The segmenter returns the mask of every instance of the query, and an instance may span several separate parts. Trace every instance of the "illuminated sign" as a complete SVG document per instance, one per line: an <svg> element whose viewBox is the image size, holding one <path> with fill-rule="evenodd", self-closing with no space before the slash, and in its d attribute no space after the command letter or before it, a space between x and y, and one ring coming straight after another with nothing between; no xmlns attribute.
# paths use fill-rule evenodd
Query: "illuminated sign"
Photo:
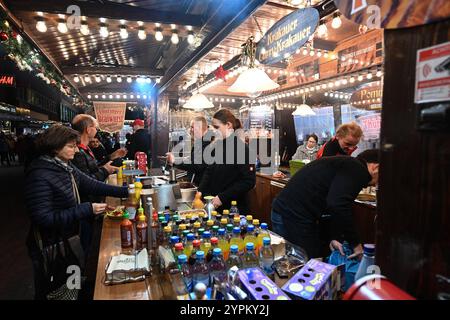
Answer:
<svg viewBox="0 0 450 320"><path fill-rule="evenodd" d="M15 77L11 75L1 75L0 73L0 86L13 87L15 87L16 84Z"/></svg>
<svg viewBox="0 0 450 320"><path fill-rule="evenodd" d="M371 109L379 109L381 107L382 95L382 88L378 83L374 82L358 90L352 94L350 101L351 104L356 107L361 107ZM378 106L375 108L373 106Z"/></svg>
<svg viewBox="0 0 450 320"><path fill-rule="evenodd" d="M305 44L314 32L319 22L319 13L317 9L313 8L307 8L303 9L300 9L288 15L276 23L265 35L259 42L256 51L256 59L265 64L274 64L284 59L288 56L293 54L297 49Z"/></svg>

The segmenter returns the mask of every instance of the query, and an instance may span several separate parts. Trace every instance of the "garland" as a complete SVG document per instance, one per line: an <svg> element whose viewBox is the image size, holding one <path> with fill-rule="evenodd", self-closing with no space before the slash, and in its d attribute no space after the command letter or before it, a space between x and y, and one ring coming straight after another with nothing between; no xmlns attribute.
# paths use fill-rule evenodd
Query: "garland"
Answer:
<svg viewBox="0 0 450 320"><path fill-rule="evenodd" d="M5 50L9 59L15 62L19 69L23 71L35 72L35 76L39 77L48 84L58 88L64 95L71 96L74 92L55 68L45 57L43 57L11 27L7 19L7 15L4 11L0 10L0 44Z"/></svg>

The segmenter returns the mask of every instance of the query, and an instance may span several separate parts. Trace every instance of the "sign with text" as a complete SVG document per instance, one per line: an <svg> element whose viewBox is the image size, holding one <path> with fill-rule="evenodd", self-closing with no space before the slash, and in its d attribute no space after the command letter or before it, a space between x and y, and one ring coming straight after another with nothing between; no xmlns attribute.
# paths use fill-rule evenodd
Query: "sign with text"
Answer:
<svg viewBox="0 0 450 320"><path fill-rule="evenodd" d="M126 108L126 102L94 102L94 107L96 118L99 124L100 129L107 132L112 133L117 132L121 130L124 124Z"/></svg>
<svg viewBox="0 0 450 320"><path fill-rule="evenodd" d="M357 121L361 128L364 134L364 140L379 139L380 134L381 122L381 113L377 113L361 116L357 118Z"/></svg>
<svg viewBox="0 0 450 320"><path fill-rule="evenodd" d="M373 37L366 39L366 41L359 43L355 45L339 51L338 53L337 74L351 72L359 69L365 67L376 64L381 63L383 58L383 50L382 41L381 37L379 33L374 33Z"/></svg>
<svg viewBox="0 0 450 320"><path fill-rule="evenodd" d="M362 25L366 25L370 29L377 28L392 29L410 27L421 25L441 20L446 19L450 16L450 2L447 0L334 0L334 2L342 14L348 19Z"/></svg>
<svg viewBox="0 0 450 320"><path fill-rule="evenodd" d="M381 85L377 82L372 82L358 90L353 93L351 97L350 102L353 106L358 107L362 107L366 108L373 105L380 105L382 97L382 90Z"/></svg>
<svg viewBox="0 0 450 320"><path fill-rule="evenodd" d="M300 47L306 43L314 32L319 22L319 13L317 9L313 8L306 8L304 9L300 9L286 16L269 29L262 39L259 42L256 51L256 59L265 64L275 64L286 58L286 55L291 55Z"/></svg>
<svg viewBox="0 0 450 320"><path fill-rule="evenodd" d="M450 100L450 42L446 42L432 47L422 49L417 52L416 72L415 93L415 103L423 103Z"/></svg>
<svg viewBox="0 0 450 320"><path fill-rule="evenodd" d="M8 75L0 74L0 86L11 87L15 87L16 85L16 81L14 76L12 75Z"/></svg>

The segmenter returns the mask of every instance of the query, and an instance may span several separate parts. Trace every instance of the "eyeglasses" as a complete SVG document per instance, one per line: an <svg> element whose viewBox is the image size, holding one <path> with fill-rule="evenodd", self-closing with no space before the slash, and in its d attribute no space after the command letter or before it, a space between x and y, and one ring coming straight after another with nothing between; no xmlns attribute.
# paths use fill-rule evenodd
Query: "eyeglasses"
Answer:
<svg viewBox="0 0 450 320"><path fill-rule="evenodd" d="M64 146L74 149L78 148L77 144L67 144Z"/></svg>

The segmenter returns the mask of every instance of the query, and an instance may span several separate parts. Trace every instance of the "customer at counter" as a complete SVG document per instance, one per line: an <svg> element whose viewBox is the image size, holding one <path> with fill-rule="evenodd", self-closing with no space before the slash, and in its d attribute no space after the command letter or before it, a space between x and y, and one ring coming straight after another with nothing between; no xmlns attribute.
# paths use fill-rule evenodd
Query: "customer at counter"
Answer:
<svg viewBox="0 0 450 320"><path fill-rule="evenodd" d="M305 160L312 161L316 159L319 148L318 145L318 139L317 135L313 134L307 136L306 142L307 143L302 145L297 148L296 152L292 158L292 160Z"/></svg>
<svg viewBox="0 0 450 320"><path fill-rule="evenodd" d="M310 258L324 256L322 239L334 249L339 250L343 255L342 242L347 241L354 249L354 256L362 255L362 249L358 235L353 225L352 205L358 194L365 187L378 184L379 150L371 149L363 152L356 157L341 156L325 157L310 163L296 173L273 202L271 218L274 231L293 243L305 249ZM323 234L323 221L321 217L325 214L330 215L330 235Z"/></svg>
<svg viewBox="0 0 450 320"><path fill-rule="evenodd" d="M363 136L363 132L361 128L358 124L354 122L350 122L339 126L334 137L323 145L318 152L317 159L323 157L341 155L350 155L356 150L362 136Z"/></svg>
<svg viewBox="0 0 450 320"><path fill-rule="evenodd" d="M222 109L214 114L212 123L219 137L204 151L213 151L214 155L212 160L206 169L199 187L199 191L204 195L211 195L215 196L212 202L217 210L229 209L231 205L231 201L236 200L240 213L243 214L248 213L246 197L248 192L255 186L256 180L255 167L250 160L250 154L249 147L234 133L236 119L232 113L226 109ZM234 148L231 151L230 146Z"/></svg>
<svg viewBox="0 0 450 320"><path fill-rule="evenodd" d="M144 121L141 119L135 119L133 123L133 129L134 133L131 135L129 144L127 143L128 154L127 155L128 159L133 160L135 159L135 154L138 152L143 152L147 155L147 159L150 159L151 141L151 136L144 127L145 127Z"/></svg>
<svg viewBox="0 0 450 320"><path fill-rule="evenodd" d="M203 155L205 148L211 143L209 139L205 136L208 131L208 125L205 117L201 116L197 116L191 121L190 126L190 134L193 139L193 144L190 156L190 161L186 161L189 163L181 163L175 165L180 169L188 171L188 178L192 179L193 176L193 183L198 187L203 177L203 174L207 167L207 165L204 160ZM172 152L166 153L168 163L173 165L175 162L175 158Z"/></svg>
<svg viewBox="0 0 450 320"><path fill-rule="evenodd" d="M66 270L55 269L54 260L48 250L54 244L59 243L60 238L70 239L70 246L73 251L81 252L74 247L80 247L79 239L75 237L78 233L78 223L82 220L103 213L107 207L106 203L82 202L78 192L100 196L110 196L123 198L128 196L127 188L111 186L91 178L83 173L70 163L77 151L78 132L65 126L55 125L45 132L36 140L36 148L39 152L40 156L31 163L26 172L25 195L25 204L31 219L31 226L27 241L28 250L33 264L36 299L46 299L49 292L56 289L55 285L59 286L64 283L50 283L50 276L54 276L56 282L60 275L65 274Z"/></svg>

